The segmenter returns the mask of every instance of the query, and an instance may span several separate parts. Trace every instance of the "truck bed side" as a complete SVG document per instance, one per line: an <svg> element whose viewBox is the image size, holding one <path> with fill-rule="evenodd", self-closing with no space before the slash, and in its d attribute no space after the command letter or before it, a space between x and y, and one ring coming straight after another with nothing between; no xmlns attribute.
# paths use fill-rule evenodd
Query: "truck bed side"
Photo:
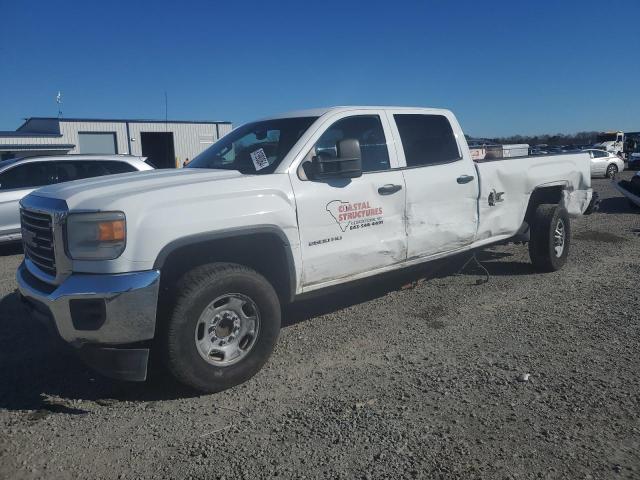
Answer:
<svg viewBox="0 0 640 480"><path fill-rule="evenodd" d="M479 222L476 241L507 235L512 235L520 229L524 220L532 193L537 190L555 187L561 196L563 205L571 215L580 215L587 207L591 199L590 163L588 153L567 154L520 157L476 162L480 189L478 208Z"/></svg>

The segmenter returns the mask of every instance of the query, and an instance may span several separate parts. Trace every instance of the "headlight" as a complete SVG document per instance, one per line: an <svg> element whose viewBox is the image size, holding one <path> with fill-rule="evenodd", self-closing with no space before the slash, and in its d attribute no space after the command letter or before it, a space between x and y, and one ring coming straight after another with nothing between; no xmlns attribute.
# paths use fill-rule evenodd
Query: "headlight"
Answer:
<svg viewBox="0 0 640 480"><path fill-rule="evenodd" d="M120 256L124 250L126 243L126 222L124 212L98 212L96 213L73 213L68 216L66 229L67 235L67 250L70 257L75 260L103 260L114 259Z"/></svg>

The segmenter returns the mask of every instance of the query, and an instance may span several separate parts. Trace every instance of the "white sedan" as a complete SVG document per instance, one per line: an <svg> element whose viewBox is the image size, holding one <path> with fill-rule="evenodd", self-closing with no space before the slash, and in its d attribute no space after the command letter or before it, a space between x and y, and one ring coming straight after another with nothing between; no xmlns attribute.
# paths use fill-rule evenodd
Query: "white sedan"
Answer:
<svg viewBox="0 0 640 480"><path fill-rule="evenodd" d="M624 161L618 157L615 153L597 149L586 149L585 152L589 153L591 160L591 177L602 177L611 178L619 172L624 171Z"/></svg>

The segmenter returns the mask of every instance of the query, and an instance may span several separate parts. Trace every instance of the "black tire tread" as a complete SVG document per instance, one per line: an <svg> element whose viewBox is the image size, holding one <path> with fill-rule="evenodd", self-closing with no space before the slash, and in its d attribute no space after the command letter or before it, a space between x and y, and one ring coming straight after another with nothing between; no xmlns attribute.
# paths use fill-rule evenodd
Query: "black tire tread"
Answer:
<svg viewBox="0 0 640 480"><path fill-rule="evenodd" d="M552 204L540 204L535 210L530 228L529 254L533 265L538 271L545 272L551 272L559 270L565 265L568 254L570 245L570 225L567 211L558 205ZM560 258L556 257L552 252L550 246L550 230L555 223L556 218L560 215L564 216L566 236L565 239L565 250Z"/></svg>
<svg viewBox="0 0 640 480"><path fill-rule="evenodd" d="M176 294L169 314L166 319L162 335L162 360L170 374L179 382L201 391L212 393L226 389L248 380L255 372L248 375L243 375L233 381L216 384L203 383L190 369L179 363L170 360L176 358L181 347L180 341L179 330L183 326L181 321L173 320L185 315L190 305L201 290L232 276L243 275L252 280L257 280L263 283L263 287L271 289L271 295L277 300L277 294L268 281L256 271L243 265L231 263L212 263L197 267L185 274L177 283L175 289ZM268 355L260 363L260 367L267 361ZM281 320L278 316L278 325Z"/></svg>

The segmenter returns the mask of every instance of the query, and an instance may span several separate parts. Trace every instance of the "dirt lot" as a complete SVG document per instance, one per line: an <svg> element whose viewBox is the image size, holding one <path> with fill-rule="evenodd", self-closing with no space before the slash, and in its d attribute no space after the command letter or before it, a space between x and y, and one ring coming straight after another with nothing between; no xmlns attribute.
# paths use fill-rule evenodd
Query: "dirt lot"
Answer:
<svg viewBox="0 0 640 480"><path fill-rule="evenodd" d="M386 279L383 283L362 286L288 308L279 345L269 364L257 377L237 388L217 395L195 396L170 383L128 384L106 380L87 370L24 315L15 292L14 272L22 257L16 248L5 249L0 260L0 439L0 478L318 478L640 478L640 217L603 179L593 182L603 198L601 213L575 220L569 264L562 272L542 275L532 272L524 246L494 247L479 256L491 274L490 282L476 286L479 270L407 285L407 277Z"/></svg>

